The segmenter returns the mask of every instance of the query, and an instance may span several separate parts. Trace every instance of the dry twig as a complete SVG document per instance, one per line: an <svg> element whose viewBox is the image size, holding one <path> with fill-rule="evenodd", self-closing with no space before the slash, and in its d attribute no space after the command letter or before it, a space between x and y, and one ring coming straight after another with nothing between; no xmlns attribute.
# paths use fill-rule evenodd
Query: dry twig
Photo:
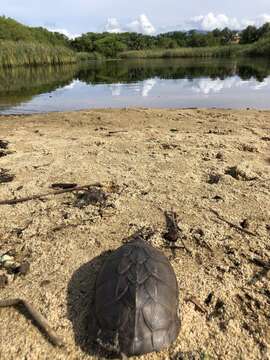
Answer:
<svg viewBox="0 0 270 360"><path fill-rule="evenodd" d="M185 298L185 299L186 302L190 302L194 304L198 310L199 310L203 313L207 313L208 312L206 308L201 304L200 303L194 296L190 295L189 296Z"/></svg>
<svg viewBox="0 0 270 360"><path fill-rule="evenodd" d="M129 131L125 130L120 130L116 131L109 131L107 135L108 136L110 136L114 134L121 133L126 133Z"/></svg>
<svg viewBox="0 0 270 360"><path fill-rule="evenodd" d="M231 227L241 232L243 232L251 236L257 237L255 236L258 236L254 233L248 230L243 228L236 224L235 224L224 218L218 213L219 212L211 208L209 210L214 214L215 214L218 219L224 222L230 226Z"/></svg>
<svg viewBox="0 0 270 360"><path fill-rule="evenodd" d="M0 307L6 307L23 305L27 311L31 316L41 330L42 331L47 334L48 337L50 341L53 345L61 347L65 345L62 339L58 337L54 330L51 327L46 319L27 301L22 299L16 298L14 299L10 299L0 300Z"/></svg>
<svg viewBox="0 0 270 360"><path fill-rule="evenodd" d="M32 195L28 197L9 199L0 201L0 205L12 205L25 202L32 200L40 199L44 197L52 196L61 194L71 192L79 191L91 188L92 187L101 187L103 186L99 183L94 183L89 185L79 186L72 188L57 190L45 193L43 193Z"/></svg>

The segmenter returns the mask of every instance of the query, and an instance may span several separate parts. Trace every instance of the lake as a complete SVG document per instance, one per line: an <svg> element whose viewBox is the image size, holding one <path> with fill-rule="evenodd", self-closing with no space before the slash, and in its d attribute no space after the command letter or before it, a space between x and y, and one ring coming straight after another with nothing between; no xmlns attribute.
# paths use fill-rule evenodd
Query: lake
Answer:
<svg viewBox="0 0 270 360"><path fill-rule="evenodd" d="M76 110L94 108L143 107L177 108L188 107L247 108L270 109L270 60L264 59L213 59L209 60L193 59L148 59L144 60L130 60L95 62L91 62L78 65L37 67L27 68L21 67L6 69L0 69L0 114L18 114Z"/></svg>

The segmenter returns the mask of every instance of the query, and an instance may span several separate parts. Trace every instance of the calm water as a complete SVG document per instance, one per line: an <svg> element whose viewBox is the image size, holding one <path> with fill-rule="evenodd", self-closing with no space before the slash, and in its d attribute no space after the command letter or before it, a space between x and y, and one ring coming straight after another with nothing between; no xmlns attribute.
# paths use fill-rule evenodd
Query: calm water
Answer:
<svg viewBox="0 0 270 360"><path fill-rule="evenodd" d="M194 107L251 108L270 109L270 60L256 59L228 60L201 60L179 59L159 60L139 60L94 62L76 66L0 69L0 113L4 114L78 110L88 108L119 107Z"/></svg>

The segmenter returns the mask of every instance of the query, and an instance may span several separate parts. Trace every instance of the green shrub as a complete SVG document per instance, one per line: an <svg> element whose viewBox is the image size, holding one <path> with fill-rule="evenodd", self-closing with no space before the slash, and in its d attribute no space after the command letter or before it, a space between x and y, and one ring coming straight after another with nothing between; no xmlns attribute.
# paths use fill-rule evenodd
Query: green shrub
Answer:
<svg viewBox="0 0 270 360"><path fill-rule="evenodd" d="M247 56L256 57L265 56L269 57L270 55L270 37L268 37L266 38L261 40L251 45L248 45L245 50L244 49L243 55Z"/></svg>
<svg viewBox="0 0 270 360"><path fill-rule="evenodd" d="M103 60L104 58L105 57L101 54L96 52L78 52L76 54L78 61L82 62L89 61Z"/></svg>

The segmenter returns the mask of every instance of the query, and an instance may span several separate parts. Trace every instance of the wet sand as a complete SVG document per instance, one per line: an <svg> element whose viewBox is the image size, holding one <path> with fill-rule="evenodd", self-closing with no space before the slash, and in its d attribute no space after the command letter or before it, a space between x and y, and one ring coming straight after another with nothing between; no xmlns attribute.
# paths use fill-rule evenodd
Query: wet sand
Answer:
<svg viewBox="0 0 270 360"><path fill-rule="evenodd" d="M108 197L105 203L78 207L78 198L74 192L12 205L0 205L0 255L8 252L17 262L30 262L30 270L24 275L7 274L6 268L0 269L0 276L6 276L8 282L0 290L0 298L17 297L29 300L45 317L66 343L66 349L53 348L29 319L13 308L0 309L0 325L1 331L0 358L4 360L17 359L93 359L98 357L90 353L86 344L85 321L91 301L95 276L107 251L119 247L125 238L144 226L153 228L155 232L151 242L169 257L179 282L179 296L182 325L178 339L170 348L162 352L145 355L142 359L265 359L270 358L270 287L269 283L270 235L270 112L250 110L196 110L123 109L119 110L95 110L22 116L0 116L0 139L9 142L0 159L0 169L6 169L6 174L15 175L12 181L0 184L0 200L23 197L50 191L53 183L75 183L83 185L99 182ZM177 249L174 257L170 249L164 249L165 209L177 212L179 225L186 248ZM186 299L194 296L205 310L199 308Z"/></svg>

